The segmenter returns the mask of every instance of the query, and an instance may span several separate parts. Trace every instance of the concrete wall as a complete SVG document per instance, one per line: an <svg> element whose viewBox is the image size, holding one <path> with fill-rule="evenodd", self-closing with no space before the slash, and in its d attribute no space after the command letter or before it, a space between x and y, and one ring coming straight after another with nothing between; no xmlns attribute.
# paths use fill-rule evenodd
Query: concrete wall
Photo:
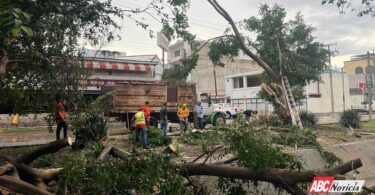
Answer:
<svg viewBox="0 0 375 195"><path fill-rule="evenodd" d="M329 74L325 73L321 76L322 80L319 84L319 89L320 97L315 96L315 97L310 94L316 94L317 90L317 86L316 83L312 83L306 86L306 91L309 96L307 100L307 110L314 113L328 113L332 111L331 106L331 94L333 93L334 101L334 112L341 112L345 109L349 109L351 106L351 100L349 92L349 84L348 75L344 75L344 87L343 85L342 76L342 72L333 72L332 76L333 82L333 92L331 91L330 87L330 83ZM345 93L345 106L343 99Z"/></svg>

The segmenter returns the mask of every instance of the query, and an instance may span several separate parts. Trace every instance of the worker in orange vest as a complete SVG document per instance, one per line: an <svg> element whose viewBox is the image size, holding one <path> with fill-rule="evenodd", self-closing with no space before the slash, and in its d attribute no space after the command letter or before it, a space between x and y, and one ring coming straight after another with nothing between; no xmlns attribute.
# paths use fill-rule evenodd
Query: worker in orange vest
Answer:
<svg viewBox="0 0 375 195"><path fill-rule="evenodd" d="M181 105L183 106L178 109L177 114L179 118L180 122L181 131L186 132L186 131L188 128L188 123L189 109L187 107L186 103L184 103Z"/></svg>

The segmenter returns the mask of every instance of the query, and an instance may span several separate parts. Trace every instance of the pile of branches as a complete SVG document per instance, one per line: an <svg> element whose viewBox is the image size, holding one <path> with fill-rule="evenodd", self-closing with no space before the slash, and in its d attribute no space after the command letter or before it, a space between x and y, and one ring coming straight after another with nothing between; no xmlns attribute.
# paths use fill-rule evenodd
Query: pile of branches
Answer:
<svg viewBox="0 0 375 195"><path fill-rule="evenodd" d="M306 194L303 190L298 187L298 184L312 181L314 176L322 176L327 175L342 179L346 177L342 175L362 166L361 159L355 159L331 169L323 170L294 171L282 169L275 169L271 168L260 171L255 171L250 168L229 165L238 159L238 157L232 157L221 162L207 163L207 160L198 163L197 160L207 155L206 159L215 152L219 148L215 148L215 150L205 153L192 162L184 163L175 163L175 167L180 167L180 174L187 178L194 176L215 176L224 178L241 179L247 180L268 182L280 187L292 194ZM44 155L54 153L65 147L72 145L71 138L63 140L55 141L42 146L29 153L23 155L17 159L13 159L5 155L0 155L0 187L10 192L26 194L51 194L47 189L46 183L57 178L58 174L63 174L63 168L43 169L37 169L30 166L33 161ZM121 160L126 161L132 156L137 155L142 157L142 153L132 153L122 150L115 146L110 145L103 149L97 160L105 160L106 156L110 155ZM176 150L171 144L162 152L171 154L172 153L176 154Z"/></svg>

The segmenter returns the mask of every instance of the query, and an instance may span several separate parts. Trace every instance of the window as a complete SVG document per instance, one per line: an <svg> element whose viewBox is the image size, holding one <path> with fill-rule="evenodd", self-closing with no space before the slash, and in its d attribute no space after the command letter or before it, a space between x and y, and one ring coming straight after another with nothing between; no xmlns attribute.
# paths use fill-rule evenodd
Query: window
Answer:
<svg viewBox="0 0 375 195"><path fill-rule="evenodd" d="M302 99L296 102L296 106L297 106L299 110L307 110L307 99L305 98Z"/></svg>
<svg viewBox="0 0 375 195"><path fill-rule="evenodd" d="M243 88L244 87L243 78L244 77L237 77L233 78L233 88L236 88L234 89L239 88Z"/></svg>
<svg viewBox="0 0 375 195"><path fill-rule="evenodd" d="M257 87L261 85L261 81L259 77L251 76L247 76L246 81L247 79L247 87Z"/></svg>
<svg viewBox="0 0 375 195"><path fill-rule="evenodd" d="M244 107L244 100L242 99L233 99L232 102L233 107L237 107L243 109Z"/></svg>
<svg viewBox="0 0 375 195"><path fill-rule="evenodd" d="M367 66L366 69L366 74L373 73L374 71L374 67L370 65L371 66Z"/></svg>
<svg viewBox="0 0 375 195"><path fill-rule="evenodd" d="M359 67L355 68L355 74L363 74L363 68L362 67Z"/></svg>
<svg viewBox="0 0 375 195"><path fill-rule="evenodd" d="M181 51L180 50L176 50L174 53L174 57L179 57L181 55Z"/></svg>

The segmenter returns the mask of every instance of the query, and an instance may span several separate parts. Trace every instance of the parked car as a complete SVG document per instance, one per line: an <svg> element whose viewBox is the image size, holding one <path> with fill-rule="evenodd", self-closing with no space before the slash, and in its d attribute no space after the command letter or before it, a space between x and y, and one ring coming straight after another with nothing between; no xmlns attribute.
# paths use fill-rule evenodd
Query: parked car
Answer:
<svg viewBox="0 0 375 195"><path fill-rule="evenodd" d="M360 105L354 105L350 108L353 110L359 112L364 112L368 114L369 112L369 101L362 101ZM373 99L372 101L372 105L373 111L375 106L375 102Z"/></svg>

